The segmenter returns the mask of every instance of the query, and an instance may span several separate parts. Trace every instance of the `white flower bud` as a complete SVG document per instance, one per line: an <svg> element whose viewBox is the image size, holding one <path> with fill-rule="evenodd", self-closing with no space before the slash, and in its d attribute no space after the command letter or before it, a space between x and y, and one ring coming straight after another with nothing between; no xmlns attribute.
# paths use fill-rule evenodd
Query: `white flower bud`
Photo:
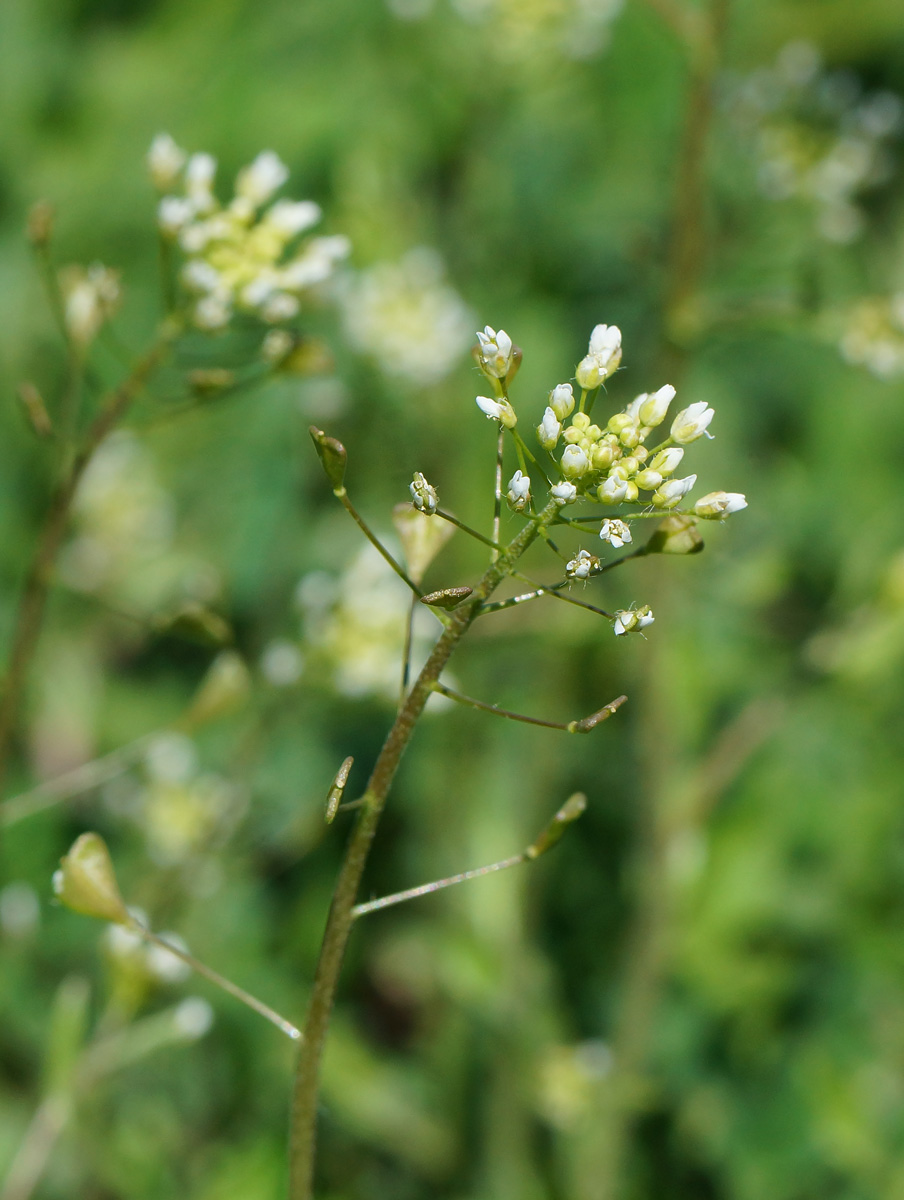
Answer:
<svg viewBox="0 0 904 1200"><path fill-rule="evenodd" d="M576 486L572 483L567 481L563 481L553 486L550 490L550 494L555 501L560 505L570 504L576 501L577 495L577 491Z"/></svg>
<svg viewBox="0 0 904 1200"><path fill-rule="evenodd" d="M322 215L320 207L314 201L293 201L282 199L273 204L266 214L264 220L270 226L286 237L293 237L318 223Z"/></svg>
<svg viewBox="0 0 904 1200"><path fill-rule="evenodd" d="M147 163L153 184L161 191L168 189L175 183L186 160L186 154L167 133L161 133L154 137L147 155Z"/></svg>
<svg viewBox="0 0 904 1200"><path fill-rule="evenodd" d="M475 402L488 418L500 421L508 429L513 428L517 421L516 415L509 401L505 399L498 401L488 397L478 396Z"/></svg>
<svg viewBox="0 0 904 1200"><path fill-rule="evenodd" d="M409 486L413 507L427 515L435 514L438 503L438 495L436 489L429 483L421 472L415 472L412 482Z"/></svg>
<svg viewBox="0 0 904 1200"><path fill-rule="evenodd" d="M705 401L699 401L682 410L676 417L671 426L671 437L677 442L684 444L694 441L705 433L714 415L714 410L708 406Z"/></svg>
<svg viewBox="0 0 904 1200"><path fill-rule="evenodd" d="M543 449L551 452L556 446L562 427L552 407L546 407L542 421L536 430L538 440Z"/></svg>
<svg viewBox="0 0 904 1200"><path fill-rule="evenodd" d="M663 421L669 406L676 393L676 389L670 385L665 385L655 392L649 395L645 401L639 406L638 415L640 423L647 426L657 426Z"/></svg>
<svg viewBox="0 0 904 1200"><path fill-rule="evenodd" d="M590 466L588 457L584 450L578 445L567 445L561 459L561 468L566 477L572 479L579 478L585 474Z"/></svg>
<svg viewBox="0 0 904 1200"><path fill-rule="evenodd" d="M620 610L615 613L613 628L616 637L632 632L639 632L654 622L654 617L648 604L636 610Z"/></svg>
<svg viewBox="0 0 904 1200"><path fill-rule="evenodd" d="M288 178L289 170L274 152L269 150L259 153L254 161L239 172L236 183L236 195L248 201L255 207L263 205Z"/></svg>
<svg viewBox="0 0 904 1200"><path fill-rule="evenodd" d="M648 465L649 469L659 472L664 477L674 473L686 453L682 447L669 447L656 454Z"/></svg>
<svg viewBox="0 0 904 1200"><path fill-rule="evenodd" d="M622 503L626 498L628 487L628 483L617 475L611 475L597 488L597 495L601 503L612 504Z"/></svg>
<svg viewBox="0 0 904 1200"><path fill-rule="evenodd" d="M195 306L193 313L193 321L199 328L209 331L214 331L227 325L231 316L231 311L228 299L213 294L204 297Z"/></svg>
<svg viewBox="0 0 904 1200"><path fill-rule="evenodd" d="M522 513L530 499L530 478L519 469L515 473L509 482L506 497L508 503L513 510Z"/></svg>
<svg viewBox="0 0 904 1200"><path fill-rule="evenodd" d="M587 391L597 387L617 369L622 357L621 340L621 332L617 326L600 325L594 327L591 336L587 355L576 368L576 379L580 386Z"/></svg>
<svg viewBox="0 0 904 1200"><path fill-rule="evenodd" d="M212 155L205 153L198 153L192 155L188 160L185 172L186 190L195 207L201 212L213 207L212 186L216 171L216 160Z"/></svg>
<svg viewBox="0 0 904 1200"><path fill-rule="evenodd" d="M680 479L666 480L654 493L652 497L652 504L658 508L671 508L676 506L695 484L697 476L693 475Z"/></svg>
<svg viewBox="0 0 904 1200"><path fill-rule="evenodd" d="M184 197L166 196L161 199L158 209L158 226L165 235L174 236L193 218L194 208L190 201Z"/></svg>
<svg viewBox="0 0 904 1200"><path fill-rule="evenodd" d="M566 564L565 573L568 578L584 580L595 574L599 573L601 566L599 559L582 548L575 557Z"/></svg>
<svg viewBox="0 0 904 1200"><path fill-rule="evenodd" d="M563 421L570 415L574 408L575 404L572 385L568 382L556 386L550 394L549 402L550 408L558 420Z"/></svg>
<svg viewBox="0 0 904 1200"><path fill-rule="evenodd" d="M633 541L629 526L625 522L618 519L604 519L601 525L599 537L603 540L608 542L613 548L618 549Z"/></svg>
<svg viewBox="0 0 904 1200"><path fill-rule="evenodd" d="M296 316L300 309L300 303L296 296L286 292L275 292L262 305L260 309L260 315L265 322L272 323L277 323L290 320Z"/></svg>
<svg viewBox="0 0 904 1200"><path fill-rule="evenodd" d="M480 363L486 373L495 378L504 379L508 374L513 362L514 350L512 340L502 328L497 332L491 326L486 326L483 332L478 332L479 351Z"/></svg>
<svg viewBox="0 0 904 1200"><path fill-rule="evenodd" d="M744 494L721 491L714 491L702 497L696 501L694 508L695 515L708 519L719 519L748 507Z"/></svg>

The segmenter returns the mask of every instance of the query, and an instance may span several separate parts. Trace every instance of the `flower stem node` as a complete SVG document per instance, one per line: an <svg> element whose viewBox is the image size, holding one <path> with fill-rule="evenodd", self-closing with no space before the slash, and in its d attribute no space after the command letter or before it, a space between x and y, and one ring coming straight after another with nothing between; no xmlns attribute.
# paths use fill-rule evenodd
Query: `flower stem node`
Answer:
<svg viewBox="0 0 904 1200"><path fill-rule="evenodd" d="M616 612L613 625L613 629L616 636L620 636L634 632L640 632L653 623L654 619L650 606L646 605L638 609L622 610Z"/></svg>
<svg viewBox="0 0 904 1200"><path fill-rule="evenodd" d="M544 450L551 452L557 444L562 428L561 423L553 409L550 405L545 410L542 420L536 431L539 443Z"/></svg>
<svg viewBox="0 0 904 1200"><path fill-rule="evenodd" d="M512 510L519 513L524 511L530 500L530 478L519 469L515 473L509 482L506 497L508 504Z"/></svg>
<svg viewBox="0 0 904 1200"><path fill-rule="evenodd" d="M582 548L566 565L565 572L567 578L573 580L585 580L599 573L601 569L601 564L598 557L592 555Z"/></svg>
<svg viewBox="0 0 904 1200"><path fill-rule="evenodd" d="M678 413L673 422L670 430L671 438L679 444L686 444L696 440L702 436L713 437L706 432L714 414L714 410L704 401L699 401Z"/></svg>
<svg viewBox="0 0 904 1200"><path fill-rule="evenodd" d="M677 514L670 514L664 518L643 549L643 555L658 553L677 555L697 554L703 550L704 544L693 517Z"/></svg>
<svg viewBox="0 0 904 1200"><path fill-rule="evenodd" d="M658 508L672 508L677 506L683 498L694 486L697 476L696 474L680 479L667 480L652 494L652 504Z"/></svg>
<svg viewBox="0 0 904 1200"><path fill-rule="evenodd" d="M478 345L475 349L475 356L481 369L488 378L506 380L520 362L520 351L516 351L511 338L504 330L495 331L492 327L486 326L483 332L477 331ZM518 361L516 365L516 354Z"/></svg>
<svg viewBox="0 0 904 1200"><path fill-rule="evenodd" d="M629 527L624 521L615 518L602 520L599 537L608 543L617 550L632 542L632 535Z"/></svg>
<svg viewBox="0 0 904 1200"><path fill-rule="evenodd" d="M344 479L347 463L347 452L344 446L338 440L328 436L321 430L312 425L308 429L325 472L335 492L344 491Z"/></svg>
<svg viewBox="0 0 904 1200"><path fill-rule="evenodd" d="M617 370L622 358L621 332L618 327L601 324L594 327L591 336L587 354L576 367L576 382L587 391L597 388L612 374Z"/></svg>
<svg viewBox="0 0 904 1200"><path fill-rule="evenodd" d="M74 912L119 924L128 924L130 919L119 889L109 851L103 839L97 833L89 832L83 834L77 839L53 876L53 890L59 901Z"/></svg>
<svg viewBox="0 0 904 1200"><path fill-rule="evenodd" d="M563 481L553 486L550 490L550 494L557 504L561 506L574 503L577 498L577 489L575 485L568 481Z"/></svg>
<svg viewBox="0 0 904 1200"><path fill-rule="evenodd" d="M496 400L488 397L476 396L476 402L481 411L490 419L499 421L504 428L511 429L517 424L517 418L513 408L507 399Z"/></svg>
<svg viewBox="0 0 904 1200"><path fill-rule="evenodd" d="M429 483L421 472L415 472L412 482L409 486L413 506L419 511L431 516L436 512L438 504L438 495L436 489Z"/></svg>
<svg viewBox="0 0 904 1200"><path fill-rule="evenodd" d="M744 494L721 491L714 491L697 500L694 507L695 515L705 519L722 519L747 507L747 502Z"/></svg>
<svg viewBox="0 0 904 1200"><path fill-rule="evenodd" d="M559 421L564 421L573 411L575 404L572 384L564 383L556 386L550 394L549 399L549 407Z"/></svg>

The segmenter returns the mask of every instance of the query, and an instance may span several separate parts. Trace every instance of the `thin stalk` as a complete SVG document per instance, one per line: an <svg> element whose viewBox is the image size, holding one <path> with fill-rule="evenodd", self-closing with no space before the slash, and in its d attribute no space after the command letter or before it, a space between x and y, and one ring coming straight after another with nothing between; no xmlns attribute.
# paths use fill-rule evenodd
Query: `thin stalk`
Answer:
<svg viewBox="0 0 904 1200"><path fill-rule="evenodd" d="M436 509L435 515L452 524L475 539L497 551L505 548L499 543L494 541L475 530L444 510Z"/></svg>
<svg viewBox="0 0 904 1200"><path fill-rule="evenodd" d="M418 602L417 596L412 595L406 617L400 690L400 707L404 702L409 685L413 634L413 627L415 608Z"/></svg>
<svg viewBox="0 0 904 1200"><path fill-rule="evenodd" d="M494 511L492 531L492 542L498 545L500 538L501 516L502 486L504 446L504 429L500 426L497 441L494 490ZM494 560L498 557L499 551L494 549L493 556Z"/></svg>
<svg viewBox="0 0 904 1200"><path fill-rule="evenodd" d="M331 903L303 1033L303 1040L296 1073L290 1129L290 1200L311 1200L313 1192L314 1158L321 1061L347 943L354 920L353 911L360 882L393 778L439 675L486 600L537 537L541 527L550 524L558 511L555 503L550 503L535 520L529 522L489 567L470 598L451 613L450 619L402 706L380 752L363 797L364 801L348 844Z"/></svg>
<svg viewBox="0 0 904 1200"><path fill-rule="evenodd" d="M458 884L519 865L529 861L526 853L522 852L509 858L491 864L454 875L357 905L352 909L352 915L355 920L367 914L413 899L419 898Z"/></svg>
<svg viewBox="0 0 904 1200"><path fill-rule="evenodd" d="M341 487L334 490L334 494L340 501L367 538L397 575L404 581L418 599L423 593L369 527L351 502L345 488Z"/></svg>
<svg viewBox="0 0 904 1200"><path fill-rule="evenodd" d="M267 1005L243 989L201 962L189 953L137 922L133 921L130 926L145 939L172 954L190 967L197 973L247 1006L270 1022L293 1041L298 1041L301 1037L301 1031L289 1021Z"/></svg>
<svg viewBox="0 0 904 1200"><path fill-rule="evenodd" d="M516 721L546 728L572 733L587 732L596 725L590 723L592 718L568 722L559 722L527 716L464 695L438 682L433 685L438 693L464 706ZM623 702L625 697L621 698L601 711L609 714Z"/></svg>
<svg viewBox="0 0 904 1200"><path fill-rule="evenodd" d="M54 567L65 534L72 505L80 482L97 449L119 422L150 376L163 359L175 330L163 333L149 352L141 359L127 379L114 390L88 430L85 441L55 490L34 551L16 616L0 708L0 788L5 777L14 727L28 670L38 642Z"/></svg>

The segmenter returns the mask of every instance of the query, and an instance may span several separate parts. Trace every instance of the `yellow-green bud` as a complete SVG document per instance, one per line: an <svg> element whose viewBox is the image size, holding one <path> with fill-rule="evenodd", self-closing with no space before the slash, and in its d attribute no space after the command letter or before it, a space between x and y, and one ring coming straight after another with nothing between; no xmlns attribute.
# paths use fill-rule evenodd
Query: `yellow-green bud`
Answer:
<svg viewBox="0 0 904 1200"><path fill-rule="evenodd" d="M638 487L644 490L655 490L662 482L663 476L658 472L651 469L647 469L637 473L635 477L635 481Z"/></svg>
<svg viewBox="0 0 904 1200"><path fill-rule="evenodd" d="M129 917L117 883L111 857L104 841L97 833L87 832L77 839L66 856L61 859L61 865L53 878L54 892L61 903L75 912L119 924L129 922Z"/></svg>
<svg viewBox="0 0 904 1200"><path fill-rule="evenodd" d="M334 490L338 491L342 489L347 462L347 452L344 446L338 440L328 436L322 431L311 425L309 431L325 472Z"/></svg>

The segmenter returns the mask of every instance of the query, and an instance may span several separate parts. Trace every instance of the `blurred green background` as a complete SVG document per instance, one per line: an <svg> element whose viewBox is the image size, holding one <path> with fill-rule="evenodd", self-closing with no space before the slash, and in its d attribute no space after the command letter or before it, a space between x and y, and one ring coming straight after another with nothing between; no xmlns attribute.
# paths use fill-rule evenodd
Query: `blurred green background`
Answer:
<svg viewBox="0 0 904 1200"><path fill-rule="evenodd" d="M715 442L688 452L703 488L745 491L751 507L726 525L708 525L703 556L641 562L587 586L586 598L610 608L652 602L657 620L647 639L618 639L592 614L540 602L485 620L452 666L464 692L566 721L627 692L629 704L586 740L440 708L425 719L401 771L365 884L373 896L516 853L574 788L588 793L588 814L542 862L368 918L354 935L326 1066L319 1175L324 1200L609 1200L892 1200L904 1197L904 687L904 404L904 16L886 0L731 0L714 56L682 42L721 13L685 0L307 0L5 0L0 9L1 635L4 645L50 485L50 455L22 420L15 389L30 379L53 404L67 369L23 231L33 201L54 203L58 263L101 261L122 271L125 305L91 356L95 381L110 384L150 339L159 310L153 204L143 154L159 130L218 157L222 182L266 147L292 167L288 195L313 198L354 247L347 272L303 324L331 347L334 368L178 413L182 383L174 369L140 403L82 488L33 671L8 796L161 730L107 783L5 827L0 901L0 1174L30 1136L39 1163L33 1195L51 1200L267 1200L282 1195L292 1050L274 1030L199 980L166 980L142 954L50 902L50 875L74 836L91 827L109 840L125 895L212 965L300 1021L346 828L322 822L325 791L345 754L356 756L349 790L360 788L391 719L404 604L328 492L305 433L312 420L347 443L351 494L381 532L419 469L464 520L488 528L494 438L472 402L480 384L467 353L474 328L502 325L525 351L513 398L528 427L539 419L548 389L570 376L597 321L624 330L624 367L608 386L614 407L666 382L715 407ZM188 738L171 731L219 649L185 637L167 616L190 602L222 616L251 677L245 703ZM68 1069L83 1021L87 1038L117 1034L119 1052L65 1116L32 1117ZM484 558L458 534L427 576L432 588L473 581ZM557 579L555 560L537 553L533 575Z"/></svg>

